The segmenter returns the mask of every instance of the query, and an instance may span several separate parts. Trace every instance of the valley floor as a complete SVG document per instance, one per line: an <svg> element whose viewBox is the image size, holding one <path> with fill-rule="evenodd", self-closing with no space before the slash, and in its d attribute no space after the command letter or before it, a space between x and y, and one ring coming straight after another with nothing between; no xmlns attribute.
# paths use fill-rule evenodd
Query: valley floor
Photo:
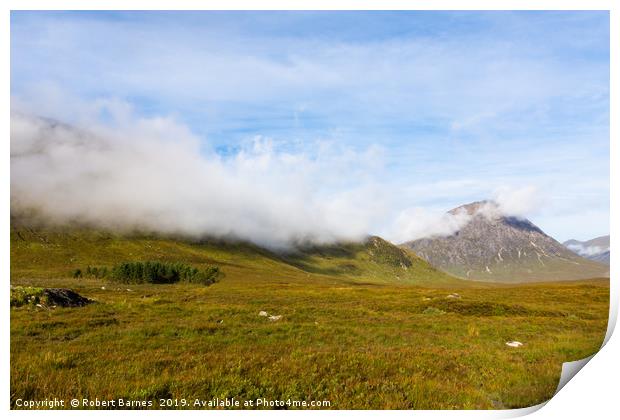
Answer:
<svg viewBox="0 0 620 420"><path fill-rule="evenodd" d="M557 386L562 362L585 358L598 350L605 334L608 316L609 280L490 287L447 286L432 288L409 285L380 285L301 273L283 276L272 275L255 278L229 271L229 276L212 286L186 285L120 285L92 279L17 277L11 284L70 288L97 302L82 308L47 309L29 305L11 309L11 405L15 409L17 400L66 399L70 398L152 400L166 399L205 400L234 397L238 400L329 401L331 409L475 409L528 407L551 398ZM260 310L283 317L275 322L259 315ZM523 343L522 347L510 348L505 343L514 339Z"/></svg>

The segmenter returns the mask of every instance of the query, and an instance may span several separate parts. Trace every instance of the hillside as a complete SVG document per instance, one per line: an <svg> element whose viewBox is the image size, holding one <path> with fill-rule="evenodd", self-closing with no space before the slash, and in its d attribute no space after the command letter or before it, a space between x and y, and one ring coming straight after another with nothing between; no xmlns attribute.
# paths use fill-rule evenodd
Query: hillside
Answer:
<svg viewBox="0 0 620 420"><path fill-rule="evenodd" d="M450 214L465 214L470 218L461 229L449 236L425 238L404 243L402 246L413 251L434 266L459 277L484 281L511 282L569 280L609 276L609 269L603 265L580 257L546 234L529 220L506 216L499 213L496 205L491 202L475 202L451 210Z"/></svg>
<svg viewBox="0 0 620 420"><path fill-rule="evenodd" d="M13 278L52 278L69 277L75 269L91 266L109 266L125 261L158 260L191 264L197 267L214 264L220 266L227 279L249 278L258 281L265 279L284 281L298 280L307 281L334 281L429 285L454 284L461 281L435 269L414 254L401 249L378 237L369 237L365 242L302 247L285 252L278 253L247 243L208 239L201 240L158 236L137 233L122 235L99 230L55 227L32 227L14 220L11 229L11 274Z"/></svg>

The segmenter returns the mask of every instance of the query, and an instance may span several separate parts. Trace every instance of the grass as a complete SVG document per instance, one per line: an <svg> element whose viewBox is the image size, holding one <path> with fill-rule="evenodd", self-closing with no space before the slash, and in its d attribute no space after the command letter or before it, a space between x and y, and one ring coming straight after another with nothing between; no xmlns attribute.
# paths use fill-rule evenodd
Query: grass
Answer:
<svg viewBox="0 0 620 420"><path fill-rule="evenodd" d="M552 397L560 377L561 363L589 356L599 349L606 330L609 299L609 280L501 286L459 281L430 268L409 254L407 259L384 243L307 249L294 255L277 255L248 245L211 242L193 243L170 239L116 236L90 231L68 233L13 230L11 251L12 284L27 287L67 287L97 302L86 307L46 309L30 305L11 308L11 403L14 408L16 399L73 398L125 399L200 398L328 400L334 409L395 408L403 409L512 408L534 405ZM111 265L125 260L156 260L187 263L195 267L220 266L226 277L209 287L191 284L148 284L124 285L97 278L71 278L76 267ZM257 315L261 310L283 318L274 322ZM513 349L504 344L514 339L525 344Z"/></svg>

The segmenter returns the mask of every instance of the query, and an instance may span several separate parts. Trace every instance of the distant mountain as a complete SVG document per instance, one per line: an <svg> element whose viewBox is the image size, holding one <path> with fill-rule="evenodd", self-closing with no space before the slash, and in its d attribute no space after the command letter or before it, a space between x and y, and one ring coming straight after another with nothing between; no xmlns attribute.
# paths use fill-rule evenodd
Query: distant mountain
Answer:
<svg viewBox="0 0 620 420"><path fill-rule="evenodd" d="M580 257L546 234L529 220L503 215L496 203L489 201L471 203L454 209L448 213L464 220L459 230L448 236L423 238L404 243L400 246L413 250L416 254L436 267L463 278L487 281L510 282L567 280L609 276L609 268L599 263Z"/></svg>
<svg viewBox="0 0 620 420"><path fill-rule="evenodd" d="M582 257L608 265L610 264L610 236L606 235L586 241L580 241L573 239L564 242L563 245L569 249Z"/></svg>

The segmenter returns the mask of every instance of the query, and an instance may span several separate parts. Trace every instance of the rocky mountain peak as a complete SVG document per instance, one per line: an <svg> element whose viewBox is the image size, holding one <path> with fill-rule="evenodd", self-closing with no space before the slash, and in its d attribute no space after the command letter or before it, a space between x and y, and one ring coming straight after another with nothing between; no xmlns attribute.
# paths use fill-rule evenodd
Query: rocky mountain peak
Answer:
<svg viewBox="0 0 620 420"><path fill-rule="evenodd" d="M450 214L462 214L475 215L483 211L497 209L495 210L499 211L499 207L497 203L493 201L489 200L481 200L483 201L478 201L459 206L447 212Z"/></svg>
<svg viewBox="0 0 620 420"><path fill-rule="evenodd" d="M459 230L447 236L424 238L404 243L403 246L412 250L436 267L455 275L466 278L491 281L563 280L593 277L606 275L608 269L600 265L579 257L554 239L547 235L537 226L527 219L503 214L499 205L492 201L478 201L452 209L448 213L454 215L467 216Z"/></svg>

